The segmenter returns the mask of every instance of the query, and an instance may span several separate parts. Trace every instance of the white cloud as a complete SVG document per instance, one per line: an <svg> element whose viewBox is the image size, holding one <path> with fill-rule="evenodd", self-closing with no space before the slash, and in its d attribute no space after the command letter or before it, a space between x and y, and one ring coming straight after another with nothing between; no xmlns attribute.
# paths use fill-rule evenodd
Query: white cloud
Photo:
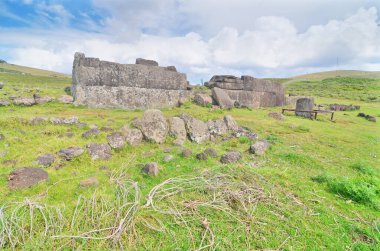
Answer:
<svg viewBox="0 0 380 251"><path fill-rule="evenodd" d="M314 25L301 32L294 22L287 18L276 16L263 16L256 19L250 24L250 29L241 30L231 26L222 28L211 37L203 36L201 32L190 32L182 36L154 35L149 35L140 33L132 40L115 39L113 35L107 33L103 34L64 29L58 31L50 30L28 30L0 29L0 44L7 44L13 47L9 52L8 61L14 63L70 73L74 52L79 51L85 52L87 56L98 57L102 59L124 63L134 63L135 58L142 57L158 60L161 65L176 65L179 70L187 73L193 83L199 83L201 78L206 80L214 74L251 74L257 76L273 77L286 76L313 71L335 69L336 60L339 56L340 68L377 69L380 58L380 30L376 7L367 9L360 9L352 15L340 20L331 20L324 24Z"/></svg>

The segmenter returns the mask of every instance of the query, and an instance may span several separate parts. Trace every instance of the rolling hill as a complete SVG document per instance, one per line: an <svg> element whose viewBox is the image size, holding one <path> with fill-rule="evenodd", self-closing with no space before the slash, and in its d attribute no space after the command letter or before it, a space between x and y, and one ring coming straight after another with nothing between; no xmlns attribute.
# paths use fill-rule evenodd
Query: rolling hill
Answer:
<svg viewBox="0 0 380 251"><path fill-rule="evenodd" d="M29 67L12 64L4 63L0 63L0 73L4 73L23 74L27 74L35 76L55 77L64 78L68 78L71 76L69 75L52 71L45 70Z"/></svg>

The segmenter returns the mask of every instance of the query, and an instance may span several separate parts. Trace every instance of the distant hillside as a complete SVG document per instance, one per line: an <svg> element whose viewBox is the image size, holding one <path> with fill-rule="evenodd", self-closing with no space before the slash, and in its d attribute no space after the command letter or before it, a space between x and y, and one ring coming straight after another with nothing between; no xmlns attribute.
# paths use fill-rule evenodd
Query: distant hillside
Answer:
<svg viewBox="0 0 380 251"><path fill-rule="evenodd" d="M308 80L320 80L328 78L341 77L362 78L380 78L380 71L368 71L348 70L340 70L336 71L329 71L313 73L301 75L289 78L292 79L296 79L301 80L299 79Z"/></svg>
<svg viewBox="0 0 380 251"><path fill-rule="evenodd" d="M5 63L0 63L0 73L4 73L21 74L26 74L36 76L54 77L65 78L69 78L70 76L66 74L50 71L44 70L28 67Z"/></svg>

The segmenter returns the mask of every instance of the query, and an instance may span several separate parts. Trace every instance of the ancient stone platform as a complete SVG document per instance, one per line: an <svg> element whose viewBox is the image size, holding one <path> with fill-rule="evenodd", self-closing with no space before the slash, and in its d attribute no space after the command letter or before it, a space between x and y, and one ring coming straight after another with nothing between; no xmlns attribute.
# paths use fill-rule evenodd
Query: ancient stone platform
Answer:
<svg viewBox="0 0 380 251"><path fill-rule="evenodd" d="M231 103L233 103L235 107L252 107L250 108L267 107L280 106L284 105L285 101L284 89L280 83L276 83L269 80L259 79L249 76L243 76L240 78L229 75L217 75L212 77L210 81L206 84L208 87L213 89L213 98L218 102L221 107L231 108Z"/></svg>
<svg viewBox="0 0 380 251"><path fill-rule="evenodd" d="M82 53L76 53L74 58L72 78L73 82L72 89L72 93L74 97L74 104L79 105L86 105L90 107L109 108L140 109L173 107L189 98L188 83L186 74L177 72L175 66L160 67L157 62L151 60L137 59L135 64L124 64L102 61L97 58L88 58Z"/></svg>

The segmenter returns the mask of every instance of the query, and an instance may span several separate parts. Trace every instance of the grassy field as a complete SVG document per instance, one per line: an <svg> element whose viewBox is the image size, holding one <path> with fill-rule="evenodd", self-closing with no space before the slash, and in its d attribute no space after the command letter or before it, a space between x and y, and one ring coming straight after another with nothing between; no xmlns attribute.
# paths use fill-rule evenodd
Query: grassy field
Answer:
<svg viewBox="0 0 380 251"><path fill-rule="evenodd" d="M337 112L334 123L322 115L316 120L303 119L288 113L284 122L267 117L269 112L279 112L280 108L213 110L187 103L180 108L163 109L167 118L184 112L205 121L231 114L240 125L248 127L272 143L272 147L264 156L258 157L248 153L250 142L245 138L201 144L186 142L184 147L192 149L193 155L187 159L181 155L181 147L173 146L171 137L162 145L145 143L137 147L128 146L121 150L113 150L113 157L107 161L92 161L87 153L71 161L58 161L46 170L49 174L49 179L29 189L10 191L7 185L7 175L17 167L36 166L33 161L41 154L50 153L54 154L61 149L72 146L84 146L91 142L106 142L106 132L88 139L80 136L92 125L111 127L117 131L144 112L113 109L91 109L53 102L31 107L0 107L0 133L6 137L0 144L0 152L9 151L0 160L0 232L0 248L6 249L47 250L75 249L198 250L374 250L380 250L380 159L380 125L358 117L356 112ZM64 87L70 83L69 79L1 73L0 81L6 83L0 94L6 92L30 94L37 88L45 95L56 96L64 94ZM361 112L380 118L380 103L375 100L358 100L348 86L349 95L329 96L323 94L335 91L338 81L321 89L324 93L313 92L317 103L354 103L361 106ZM89 126L81 129L74 125L53 125L49 123L33 126L27 122L35 116L45 117L62 116L77 116ZM220 155L231 150L240 151L244 158L237 164L224 165L219 162ZM149 177L141 172L141 166L150 161L156 161L161 169L158 177ZM194 156L208 147L216 148L219 157L201 161ZM80 188L79 181L94 176L99 179L99 186ZM307 94L300 83L294 90L291 84L287 91ZM173 161L163 161L167 147L172 149ZM362 92L373 85L365 82ZM65 136L67 132L74 133L73 137Z"/></svg>

